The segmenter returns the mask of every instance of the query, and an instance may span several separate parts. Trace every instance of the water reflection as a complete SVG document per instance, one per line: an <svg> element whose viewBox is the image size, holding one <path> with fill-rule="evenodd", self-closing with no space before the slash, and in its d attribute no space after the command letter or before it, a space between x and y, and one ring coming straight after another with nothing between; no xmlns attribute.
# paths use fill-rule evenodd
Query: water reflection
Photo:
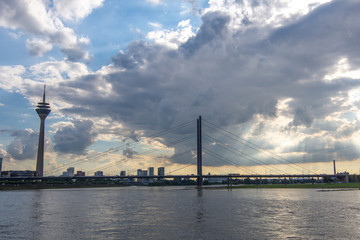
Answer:
<svg viewBox="0 0 360 240"><path fill-rule="evenodd" d="M196 207L197 205L196 216L196 221L197 223L201 223L204 222L204 214L203 197L203 190L202 188L198 188L197 190Z"/></svg>
<svg viewBox="0 0 360 240"><path fill-rule="evenodd" d="M128 188L46 190L28 191L5 191L0 193L0 239L139 239L143 238L152 239L283 239L287 238L306 239L356 239L360 234L360 230L356 224L359 219L360 191L335 193L327 192L317 192L313 190L245 189L229 191L225 189L216 190L175 187L161 187L157 188L143 187Z"/></svg>

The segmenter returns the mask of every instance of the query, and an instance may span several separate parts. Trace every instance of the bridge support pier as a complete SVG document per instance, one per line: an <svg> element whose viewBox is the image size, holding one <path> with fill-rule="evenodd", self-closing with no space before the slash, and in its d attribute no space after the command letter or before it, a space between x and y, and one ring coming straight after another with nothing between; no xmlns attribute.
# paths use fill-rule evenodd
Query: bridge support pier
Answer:
<svg viewBox="0 0 360 240"><path fill-rule="evenodd" d="M228 189L231 189L232 185L232 178L230 177L228 177L227 185Z"/></svg>

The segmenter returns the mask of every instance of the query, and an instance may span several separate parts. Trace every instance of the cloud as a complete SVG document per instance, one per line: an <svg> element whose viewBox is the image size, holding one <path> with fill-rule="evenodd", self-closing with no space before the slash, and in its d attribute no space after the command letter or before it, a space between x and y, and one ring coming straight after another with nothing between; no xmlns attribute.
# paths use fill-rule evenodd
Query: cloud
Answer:
<svg viewBox="0 0 360 240"><path fill-rule="evenodd" d="M18 65L14 65L16 66L0 66L0 79L1 79L0 83L0 87L3 89L10 91L17 89L18 87L22 85L23 81L22 75L26 72L26 68L24 66Z"/></svg>
<svg viewBox="0 0 360 240"><path fill-rule="evenodd" d="M41 56L45 53L49 51L53 48L52 44L47 41L39 39L35 39L29 40L29 39L26 41L26 45L31 56L32 55L36 55Z"/></svg>
<svg viewBox="0 0 360 240"><path fill-rule="evenodd" d="M196 51L202 46L213 41L214 39L223 37L226 31L226 26L230 20L229 16L223 13L219 12L207 12L202 18L203 23L199 30L195 36L191 38L181 46L181 50L188 56L192 55Z"/></svg>
<svg viewBox="0 0 360 240"><path fill-rule="evenodd" d="M185 0L185 2L190 4L191 6L189 10L191 12L194 14L202 14L203 10L203 9L199 7L199 1L195 0Z"/></svg>
<svg viewBox="0 0 360 240"><path fill-rule="evenodd" d="M59 17L65 20L72 21L78 21L88 16L93 10L94 9L102 6L104 0L92 0L82 1L62 0L54 0L53 2L56 13Z"/></svg>
<svg viewBox="0 0 360 240"><path fill-rule="evenodd" d="M137 155L137 152L130 148L127 148L123 150L123 155L127 158L133 158L136 153Z"/></svg>
<svg viewBox="0 0 360 240"><path fill-rule="evenodd" d="M70 61L89 60L90 56L86 49L90 40L83 41L83 37L77 37L73 29L65 26L58 17L56 11L54 11L47 1L35 0L16 0L12 1L0 1L0 26L7 28L26 32L31 38L26 41L26 45L31 55L41 56L52 49L54 45L57 45ZM60 10L62 10L60 16L66 19L71 19L78 20L85 17L90 14L92 9L101 6L102 1L54 1L54 5Z"/></svg>
<svg viewBox="0 0 360 240"><path fill-rule="evenodd" d="M157 5L162 4L163 1L161 0L145 0L148 2L152 4L153 4Z"/></svg>
<svg viewBox="0 0 360 240"><path fill-rule="evenodd" d="M310 108L306 108L300 107L295 110L294 119L290 124L289 122L289 126L293 126L297 127L298 126L303 125L307 127L310 127L314 120L314 117L312 112Z"/></svg>
<svg viewBox="0 0 360 240"><path fill-rule="evenodd" d="M163 45L173 49L177 49L180 45L184 43L191 37L195 36L195 33L193 33L191 23L190 25L190 20L184 20L180 22L179 23L176 30L171 29L173 30L160 29L147 33L146 38L160 45Z"/></svg>
<svg viewBox="0 0 360 240"><path fill-rule="evenodd" d="M80 155L86 154L86 148L95 142L95 137L96 139L97 133L93 129L93 122L89 120L74 120L71 125L62 127L57 130L53 137L54 147L54 151L61 153L70 153Z"/></svg>
<svg viewBox="0 0 360 240"><path fill-rule="evenodd" d="M217 5L212 0L209 8L205 10L199 30L172 49L156 40L162 37L154 37L154 42L132 41L125 50L112 57L113 63L94 73L79 70L79 74L71 76L53 87L52 93L59 103L59 111L64 114L86 119L104 119L109 125L113 123L120 127L109 132L134 140L164 130L193 119L200 115L206 120L271 151L297 162L324 161L337 157L354 159L356 148L353 143L359 138L354 118L359 110L357 97L360 93L359 78L355 75L343 75L338 73L331 79L341 59L346 59L346 70L360 69L359 55L357 51L360 38L360 30L358 26L360 4L355 1L336 1L313 8L305 6L298 11L294 10L286 17L278 13L285 9L282 1L271 2L261 1L247 7L247 12L237 17L235 13L242 13L242 5L238 3ZM72 126L61 127L54 136L56 151L83 154L95 140L94 128L101 130L100 124L93 124L87 120L83 123L74 122ZM219 140L230 140L208 127L205 133L216 138L204 141L204 147L234 159L245 161L243 157L225 151ZM172 148L171 143L195 132L195 123L187 128L164 136L158 141ZM49 63L35 67L41 77L41 69L46 69L58 79L65 73ZM175 154L181 154L187 150L193 150L195 144L192 139L175 146ZM174 162L183 163L194 160L191 153L170 159ZM253 153L264 162L274 161L263 155ZM245 146L235 141L236 148L248 151ZM345 146L349 146L352 151L347 155ZM297 131L284 131L289 126ZM213 165L227 164L213 161ZM334 140L340 134L342 139ZM170 41L171 37L163 36ZM262 18L260 13L266 13Z"/></svg>
<svg viewBox="0 0 360 240"><path fill-rule="evenodd" d="M11 137L13 137L13 139L10 143L6 148L7 153L10 154L13 159L17 160L21 160L34 159L36 158L38 139L38 133L32 130L28 129L24 130L4 130L0 131L0 133L10 133Z"/></svg>
<svg viewBox="0 0 360 240"><path fill-rule="evenodd" d="M347 139L352 137L355 133L359 131L360 127L360 121L356 119L356 121L348 123L343 124L342 126L337 129L336 137L339 138L347 138Z"/></svg>

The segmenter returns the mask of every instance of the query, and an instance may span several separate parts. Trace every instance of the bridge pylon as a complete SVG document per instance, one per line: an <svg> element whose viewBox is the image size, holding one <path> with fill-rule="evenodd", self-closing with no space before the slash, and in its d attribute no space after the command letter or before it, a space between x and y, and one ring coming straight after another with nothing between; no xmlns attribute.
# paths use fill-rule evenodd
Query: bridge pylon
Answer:
<svg viewBox="0 0 360 240"><path fill-rule="evenodd" d="M202 127L201 116L199 116L199 117L197 120L197 176L198 174L197 181L197 185L199 189L200 187L201 189L203 180L202 173Z"/></svg>

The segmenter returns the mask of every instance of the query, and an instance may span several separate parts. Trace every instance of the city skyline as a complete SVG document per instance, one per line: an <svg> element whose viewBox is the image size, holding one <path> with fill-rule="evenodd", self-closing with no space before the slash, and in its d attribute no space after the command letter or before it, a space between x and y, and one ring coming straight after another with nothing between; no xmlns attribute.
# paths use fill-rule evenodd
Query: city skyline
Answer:
<svg viewBox="0 0 360 240"><path fill-rule="evenodd" d="M271 174L271 168L264 168L265 164L286 171L291 171L287 164L277 162L266 154L255 152L244 144L220 134L216 129L223 129L279 157L302 167L304 172L332 173L332 161L336 159L338 172L358 173L360 168L360 110L360 69L358 45L360 34L358 25L360 4L356 1L278 1L274 2L260 1L256 4L251 1L167 1L157 0L122 2L112 0L64 1L17 0L13 1L0 1L0 30L2 55L0 59L0 108L3 118L0 124L0 155L3 159L3 170L35 170L39 134L38 127L39 119L34 112L44 83L47 87L46 95L52 109L45 130L45 172L58 169L53 175L60 174L75 161L81 161L79 168L86 172L101 171L108 175L123 170L132 173L147 166L165 166L168 172L183 168L180 173L196 173L196 122L159 137L150 136L195 120L200 114L208 124L204 129L204 174L216 171L232 173L244 171L212 158L208 153L214 152L240 164L250 171ZM246 160L221 148L228 145L256 158L257 162ZM180 144L172 143L190 136ZM5 9L13 9L7 15Z"/></svg>

